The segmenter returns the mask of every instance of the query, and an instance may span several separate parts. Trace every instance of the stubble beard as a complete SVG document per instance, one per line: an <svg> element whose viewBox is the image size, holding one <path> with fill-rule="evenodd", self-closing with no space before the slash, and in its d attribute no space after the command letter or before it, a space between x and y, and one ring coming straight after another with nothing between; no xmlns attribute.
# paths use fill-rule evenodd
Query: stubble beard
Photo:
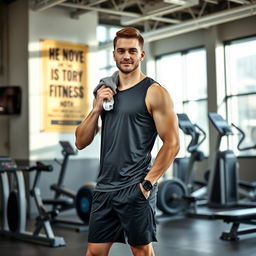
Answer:
<svg viewBox="0 0 256 256"><path fill-rule="evenodd" d="M126 74L132 73L134 71L139 67L139 63L135 63L134 67L131 69L127 70L123 69L121 64L120 63L116 63L117 68L123 73Z"/></svg>

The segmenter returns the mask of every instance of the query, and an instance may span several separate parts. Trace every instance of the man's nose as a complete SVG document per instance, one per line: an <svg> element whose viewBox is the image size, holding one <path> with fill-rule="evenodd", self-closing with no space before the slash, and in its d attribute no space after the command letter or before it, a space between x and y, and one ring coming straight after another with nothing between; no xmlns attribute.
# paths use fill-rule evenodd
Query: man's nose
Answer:
<svg viewBox="0 0 256 256"><path fill-rule="evenodd" d="M124 55L124 60L129 60L130 59L130 55L127 51Z"/></svg>

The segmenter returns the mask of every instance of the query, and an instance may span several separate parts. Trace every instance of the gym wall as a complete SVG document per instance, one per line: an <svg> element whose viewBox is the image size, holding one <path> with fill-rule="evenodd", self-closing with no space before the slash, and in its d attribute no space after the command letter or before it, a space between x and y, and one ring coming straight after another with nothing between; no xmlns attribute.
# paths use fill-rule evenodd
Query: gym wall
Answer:
<svg viewBox="0 0 256 256"><path fill-rule="evenodd" d="M49 190L50 184L56 182L60 166L53 161L54 157L62 161L61 148L59 144L59 140L68 140L75 148L75 138L74 133L67 133L45 132L41 132L42 122L41 110L42 90L42 68L39 56L39 43L40 39L48 39L60 41L87 44L89 47L89 81L91 101L93 96L92 92L93 88L100 78L97 77L97 64L95 54L95 46L97 45L96 36L97 14L93 12L89 12L77 19L71 19L65 11L58 8L52 8L42 12L29 11L29 101L30 105L29 122L29 143L30 161L31 163L39 159L48 162L54 166L54 172L48 175L43 175L41 182L42 197L53 197L53 195ZM99 161L99 138L98 135L89 148L79 152L75 157L71 157L67 167L67 172L64 183L67 187L76 191L83 184L96 179Z"/></svg>
<svg viewBox="0 0 256 256"><path fill-rule="evenodd" d="M1 3L0 6L0 84L3 85L7 85L8 83L7 64L8 62L7 53L8 52L4 50L7 49L8 40L7 39L7 24L5 21L7 20L8 14L7 9L8 11L7 6ZM1 134L0 139L0 155L7 155L8 153L8 138L9 134L8 130L9 118L6 116L1 116L0 119Z"/></svg>
<svg viewBox="0 0 256 256"><path fill-rule="evenodd" d="M39 43L41 39L46 39L85 44L89 46L89 77L90 97L92 101L92 95L93 86L101 79L97 77L97 64L94 50L97 44L96 37L97 16L95 12L91 12L81 15L79 19L71 19L66 11L59 8L51 8L44 11L36 12L29 10L29 102L30 106L29 121L29 135L30 139L29 144L30 160L45 159L52 159L55 157L61 157L60 151L59 140L68 140L74 146L75 139L74 132L68 133L46 132L42 131L42 122L43 118L42 107L42 101L43 97L42 92L43 83L42 74L42 63L40 57L40 47ZM78 154L77 158L98 158L99 141L97 138L88 150L87 148Z"/></svg>
<svg viewBox="0 0 256 256"><path fill-rule="evenodd" d="M1 155L8 155L15 159L18 163L27 164L32 164L39 160L52 164L55 168L53 173L42 175L40 186L42 193L42 197L52 197L49 186L57 181L59 170L59 166L53 159L62 160L61 148L59 144L59 140L68 140L74 146L75 138L74 133L42 132L42 111L41 107L42 95L42 72L39 43L40 39L48 39L60 41L85 44L89 46L89 82L91 103L93 98L92 89L100 79L97 75L97 58L95 57L97 44L96 37L96 27L98 23L97 13L93 12L89 12L79 17L79 19L71 19L68 13L59 8L53 8L40 12L34 12L28 8L28 1L18 0L6 6L6 17L4 20L5 33L4 48L4 73L0 75L1 85L19 85L22 89L22 110L20 115L14 116L0 116L1 129L0 150ZM65 180L65 184L70 188L76 190L83 184L96 179L99 162L99 136L97 136L89 148L79 152L76 156L71 158L68 164L68 170ZM32 204L30 212L34 212L35 208Z"/></svg>

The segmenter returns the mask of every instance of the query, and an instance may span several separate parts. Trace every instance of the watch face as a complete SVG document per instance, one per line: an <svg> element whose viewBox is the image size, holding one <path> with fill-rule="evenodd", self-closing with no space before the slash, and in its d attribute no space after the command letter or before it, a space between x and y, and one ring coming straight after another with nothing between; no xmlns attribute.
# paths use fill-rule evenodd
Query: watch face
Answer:
<svg viewBox="0 0 256 256"><path fill-rule="evenodd" d="M153 187L150 181L146 180L145 179L142 183L143 188L148 191L150 191L152 188Z"/></svg>

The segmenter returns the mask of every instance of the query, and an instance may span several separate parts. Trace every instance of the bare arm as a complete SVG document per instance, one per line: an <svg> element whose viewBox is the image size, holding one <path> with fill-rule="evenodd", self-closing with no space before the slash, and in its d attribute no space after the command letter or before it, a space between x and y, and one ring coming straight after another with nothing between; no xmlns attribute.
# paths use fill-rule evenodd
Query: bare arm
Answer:
<svg viewBox="0 0 256 256"><path fill-rule="evenodd" d="M157 155L153 165L151 169L145 178L146 180L150 180L152 184L155 184L168 168L174 160L179 150L179 141L178 124L177 117L173 109L173 103L168 93L164 88L157 85L152 85L149 89L147 94L146 101L149 111L152 115L155 122L156 127L158 134L163 142L163 144L160 150Z"/></svg>
<svg viewBox="0 0 256 256"><path fill-rule="evenodd" d="M111 99L113 95L113 91L109 88L105 86L102 86L97 92L96 98L94 100L93 105L93 109L77 128L75 133L76 139L75 146L80 150L90 145L93 140L99 129L98 124L98 120L101 113L103 109L103 100L109 100Z"/></svg>

